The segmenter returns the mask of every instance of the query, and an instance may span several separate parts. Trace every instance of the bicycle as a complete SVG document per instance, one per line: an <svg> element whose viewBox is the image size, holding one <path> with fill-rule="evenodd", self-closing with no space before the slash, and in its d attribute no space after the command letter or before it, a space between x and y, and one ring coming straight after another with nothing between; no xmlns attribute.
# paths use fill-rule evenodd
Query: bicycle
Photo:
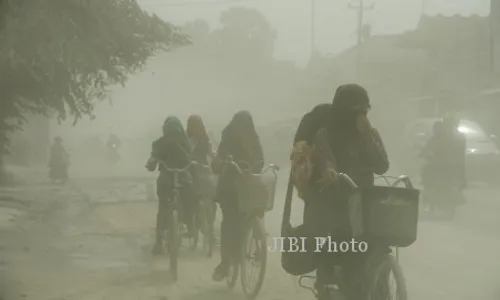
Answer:
<svg viewBox="0 0 500 300"><path fill-rule="evenodd" d="M183 210L179 207L180 203L180 192L181 186L179 182L179 174L186 172L190 169L192 165L198 165L199 163L192 161L186 166L181 169L172 168L168 167L167 163L159 159L153 158L153 159L164 167L165 171L169 172L173 174L173 182L170 203L171 204L168 210L167 217L169 221L166 232L166 246L170 259L170 269L175 281L178 277L178 257L181 246L183 234L183 228L179 221L179 213Z"/></svg>
<svg viewBox="0 0 500 300"><path fill-rule="evenodd" d="M277 171L279 171L279 167L273 164L268 165L260 174L254 174L247 170L242 170L236 162L235 163L230 155L225 164L235 169L240 176L250 176L246 179L261 181L263 175L267 174L270 169L273 177L272 190L267 195L268 199L257 198L251 199L241 199L244 193L248 198L250 193L240 192L238 196L239 209L245 214L241 224L242 235L239 259L233 262L229 269L229 273L226 278L227 284L230 289L234 289L239 275L241 276L241 283L245 296L249 299L255 299L262 287L266 272L267 256L267 234L263 220L264 212L271 210L273 205L275 188L277 179ZM252 287L248 272L253 268L254 264L260 266L255 284ZM255 246L255 250L250 249L251 246Z"/></svg>
<svg viewBox="0 0 500 300"><path fill-rule="evenodd" d="M198 247L199 233L203 234L203 247L206 252L208 257L212 257L213 251L215 244L214 228L215 216L214 187L215 185L210 179L211 173L211 169L209 165L198 164L198 165L204 173L202 173L197 182L198 186L195 183L195 191L201 196L196 206L195 213L193 217L192 250L194 250Z"/></svg>
<svg viewBox="0 0 500 300"><path fill-rule="evenodd" d="M393 247L394 251L389 247L383 243L378 243L368 252L364 268L363 293L366 300L386 300L390 299L401 300L408 300L406 281L401 267L399 264L399 247ZM397 187L402 181L405 185L405 189L409 189L414 190L411 180L408 176L403 175L398 177L388 176L378 176L386 181L389 187ZM335 273L333 279L334 285L326 286L330 291L330 300L335 299L334 294L342 294L345 284L342 280L341 275ZM317 299L324 300L320 298L315 288L307 286L303 283L303 279L316 279L316 276L304 275L299 277L299 283L300 287L308 289L312 291ZM392 271L396 282L396 293L395 297L388 295L389 291L389 276ZM356 189L358 187L351 178L345 174L339 174L351 187ZM389 179L396 179L393 183L389 183ZM395 256L391 254L395 251ZM417 203L418 201L418 192L417 194Z"/></svg>

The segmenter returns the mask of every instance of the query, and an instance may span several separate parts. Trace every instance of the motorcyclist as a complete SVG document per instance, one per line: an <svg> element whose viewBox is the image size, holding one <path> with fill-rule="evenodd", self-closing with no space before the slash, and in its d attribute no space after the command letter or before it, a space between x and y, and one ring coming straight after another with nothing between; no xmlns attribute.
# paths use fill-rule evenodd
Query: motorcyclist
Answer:
<svg viewBox="0 0 500 300"><path fill-rule="evenodd" d="M180 120L176 117L170 116L165 121L162 128L163 136L153 142L152 147L151 155L146 165L147 169L152 172L158 169L160 173L157 182L157 193L159 200L159 205L157 214L156 231L156 241L153 250L153 254L158 255L163 253L163 242L164 232L167 228L169 207L169 200L173 186L173 174L165 169L163 165L158 163L158 160L165 162L169 168L184 169L191 161L191 148L185 131ZM179 174L179 182L181 186L180 194L180 198L182 210L183 221L188 220L191 213L190 206L192 199L192 178L189 172ZM191 222L185 222L189 226Z"/></svg>
<svg viewBox="0 0 500 300"><path fill-rule="evenodd" d="M367 117L370 106L369 98L366 90L357 84L347 84L341 86L337 89L331 106L324 104L304 116L298 129L294 141L294 146L303 141L313 145L319 153L321 163L317 163L310 179L309 187L302 196L306 204L304 212L304 225L308 227L319 236L331 235L339 239L347 238L346 210L339 199L347 197L346 185L338 180L337 172L345 173L351 177L359 187L364 187L374 185L374 174L382 175L389 169L389 161L381 138L377 130L372 127ZM329 255L318 255L316 259L317 279L316 283L319 299L330 299L330 290L327 286L332 283L332 265L340 264L346 284L344 291L348 300L357 300L362 297L363 273L365 254L361 253L347 253L337 257ZM327 182L332 183L325 188ZM335 264L331 259L337 260Z"/></svg>
<svg viewBox="0 0 500 300"><path fill-rule="evenodd" d="M466 140L465 135L458 131L459 119L453 115L448 115L442 120L436 121L433 127L433 134L422 150L421 155L426 161L422 169L422 180L424 187L424 193L423 202L428 211L431 205L429 193L437 188L443 188L448 189L457 187L461 192L465 188L466 184L465 162L466 144ZM458 199L458 205L465 200L462 194ZM450 197L455 199L456 197Z"/></svg>
<svg viewBox="0 0 500 300"><path fill-rule="evenodd" d="M121 141L116 134L111 134L108 139L106 146L108 150L109 159L114 163L115 163L120 159L119 150L119 149L121 145Z"/></svg>
<svg viewBox="0 0 500 300"><path fill-rule="evenodd" d="M68 177L69 156L67 152L62 143L62 137L56 137L53 144L51 148L49 164L50 171L49 174L50 179L54 181L54 182L59 180L63 182L67 181Z"/></svg>
<svg viewBox="0 0 500 300"><path fill-rule="evenodd" d="M224 169L222 163L231 155L236 163L243 169L249 169L254 173L258 173L262 172L264 157L261 144L255 128L252 116L248 111L240 111L234 115L232 119L222 132L221 142L218 148L216 158L212 164L214 172L221 173L218 181L216 193L216 200L219 204L222 212L221 235L220 248L221 254L221 262L215 269L213 275L213 280L220 281L224 279L228 274L229 268L234 260L238 258L241 236L240 221L242 217L238 209L237 200L237 193L234 180L235 174L229 169Z"/></svg>

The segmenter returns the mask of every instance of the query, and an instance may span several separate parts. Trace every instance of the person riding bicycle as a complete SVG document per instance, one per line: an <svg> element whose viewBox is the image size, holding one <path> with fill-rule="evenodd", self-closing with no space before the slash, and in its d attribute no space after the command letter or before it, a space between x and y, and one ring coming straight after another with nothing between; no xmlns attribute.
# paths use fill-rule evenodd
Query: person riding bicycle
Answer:
<svg viewBox="0 0 500 300"><path fill-rule="evenodd" d="M458 131L459 123L459 119L452 115L448 115L442 120L436 121L433 127L433 134L422 150L421 155L426 161L422 169L422 180L425 190L429 191L435 188L443 187L447 189L454 188L458 188L461 192L466 186L465 158L466 148L466 139L464 134ZM424 193L424 205L429 209L430 200L427 193ZM465 199L462 194L458 199L461 204Z"/></svg>
<svg viewBox="0 0 500 300"><path fill-rule="evenodd" d="M50 168L49 175L50 179L54 181L60 180L64 183L68 178L68 174L69 156L67 152L62 143L62 137L56 137L50 151L49 170Z"/></svg>
<svg viewBox="0 0 500 300"><path fill-rule="evenodd" d="M192 115L188 118L186 131L192 147L192 159L197 162L204 165L208 165L210 161L215 158L215 154L213 153L212 144L208 135L201 117L198 115ZM197 168L193 168L193 184L196 194L197 201L200 197L207 196L202 194L198 194L198 189L195 187L204 187L204 180L211 174L207 174L207 170ZM214 201L213 206L213 218L215 218L216 205ZM206 191L199 191L202 193Z"/></svg>
<svg viewBox="0 0 500 300"><path fill-rule="evenodd" d="M147 169L152 172L158 169L160 173L157 182L157 193L159 200L159 205L157 214L156 233L156 239L153 254L157 255L163 253L163 241L164 233L167 228L168 222L167 218L169 209L169 201L171 196L173 179L173 174L165 169L163 165L158 163L158 160L165 162L169 168L182 169L186 167L191 161L191 148L186 133L180 120L176 117L170 116L165 121L162 128L163 132L163 136L153 142L151 155L146 165ZM189 172L179 173L179 183L181 184L180 197L183 220L188 220L191 213L190 203L192 202L192 178ZM192 222L185 222L189 227Z"/></svg>
<svg viewBox="0 0 500 300"><path fill-rule="evenodd" d="M230 169L224 169L224 162L231 155L234 161L243 169L248 169L253 173L261 173L264 163L264 157L260 140L255 128L252 116L248 111L240 111L234 115L232 119L222 132L221 142L218 148L216 158L212 163L213 171L220 174L217 186L216 193L216 200L219 204L222 212L221 235L220 248L221 256L221 262L215 269L213 275L213 280L220 281L227 277L230 266L233 261L238 258L241 235L240 224L242 217L238 209L237 202L237 193L234 179L236 174Z"/></svg>
<svg viewBox="0 0 500 300"><path fill-rule="evenodd" d="M367 115L371 107L367 91L358 84L346 84L341 86L336 90L332 105L323 104L304 116L297 130L294 142L294 148L304 142L315 149L317 159L307 187L302 194L305 204L303 224L318 236L330 235L335 239L341 239L348 238L348 212L344 204L349 192L344 184L338 180L338 172L344 173L350 176L360 188L374 185L374 174L382 175L389 169L389 160L379 132L370 124ZM333 265L341 265L343 276L347 286L344 291L348 300L359 300L362 296L363 265L365 254L361 253L348 253L337 256L326 255L319 255L315 257L317 278L316 285L319 299L330 299L330 291L329 286L333 277Z"/></svg>
<svg viewBox="0 0 500 300"><path fill-rule="evenodd" d="M192 156L193 160L201 164L207 165L209 163L209 159L214 159L215 155L212 149L212 145L204 124L201 117L198 115L192 115L188 118L186 131L192 146Z"/></svg>

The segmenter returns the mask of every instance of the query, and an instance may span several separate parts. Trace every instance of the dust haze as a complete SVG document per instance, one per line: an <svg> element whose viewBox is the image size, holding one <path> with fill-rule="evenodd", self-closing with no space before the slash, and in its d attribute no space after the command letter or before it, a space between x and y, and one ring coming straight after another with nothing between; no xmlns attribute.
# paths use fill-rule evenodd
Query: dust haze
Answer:
<svg viewBox="0 0 500 300"><path fill-rule="evenodd" d="M0 188L0 294L4 299L77 300L117 299L220 300L245 299L239 283L230 291L225 284L212 281L212 272L220 260L218 248L210 259L202 248L192 251L186 244L181 248L178 282L170 282L168 276L168 257L152 257L158 200L156 194L156 173L148 172L144 166L150 155L153 141L162 136L162 124L168 116L176 116L185 124L191 114L201 115L215 148L220 141L221 132L237 111L244 110L251 112L263 146L266 162L280 165L274 208L265 216L265 226L270 236L279 236L290 165L289 157L295 132L302 116L318 104L331 103L336 87L355 81L367 89L371 102L370 121L381 133L391 164L388 175L409 175L417 188L422 189L420 171L424 162L417 155L431 135L433 122L452 112L459 116L463 125L471 130L468 138L466 202L458 207L453 220L437 218L419 220L417 241L409 247L399 249L399 263L404 272L409 300L492 300L500 298L500 202L500 141L500 101L499 71L500 9L493 5L490 15L455 14L444 4L440 12L420 16L413 26L398 33L379 33L370 26L379 11L366 9L364 25L357 30L352 22L354 37L347 44L344 37L330 35L334 55L315 48L307 36L297 48L313 48L305 64L276 56L276 48L282 47L283 25L253 6L231 5L218 12L218 25L203 15L176 24L190 39L190 44L151 56L142 70L130 76L123 86L109 86L109 99L96 103L93 118L85 116L74 125L71 117L61 123L54 117L26 114L28 121L21 130L9 133L10 153L3 157L9 182ZM279 253L268 253L266 278L259 299L314 299L314 294L298 286L298 280L281 269ZM61 137L69 156L69 180L64 184L52 184L47 177L50 148L55 137ZM106 144L113 133L121 140L118 162L111 162ZM292 203L292 220L295 226L302 222L303 201L296 196ZM159 2L150 1L143 6L151 10L169 10ZM215 222L215 233L219 238L221 214L218 210Z"/></svg>

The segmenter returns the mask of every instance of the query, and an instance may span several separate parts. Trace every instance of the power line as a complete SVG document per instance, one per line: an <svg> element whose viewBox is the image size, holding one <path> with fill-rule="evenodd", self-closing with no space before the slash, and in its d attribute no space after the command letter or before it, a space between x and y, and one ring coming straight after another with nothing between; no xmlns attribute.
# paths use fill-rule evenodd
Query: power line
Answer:
<svg viewBox="0 0 500 300"><path fill-rule="evenodd" d="M360 76L360 72L361 48L361 44L363 40L363 33L364 14L365 10L370 10L374 9L374 4L369 5L371 6L366 6L364 0L360 0L358 5L354 5L350 3L349 4L349 8L354 9L356 9L358 14L357 31L358 36L357 43L357 47L356 68L357 72L356 70L358 80Z"/></svg>

